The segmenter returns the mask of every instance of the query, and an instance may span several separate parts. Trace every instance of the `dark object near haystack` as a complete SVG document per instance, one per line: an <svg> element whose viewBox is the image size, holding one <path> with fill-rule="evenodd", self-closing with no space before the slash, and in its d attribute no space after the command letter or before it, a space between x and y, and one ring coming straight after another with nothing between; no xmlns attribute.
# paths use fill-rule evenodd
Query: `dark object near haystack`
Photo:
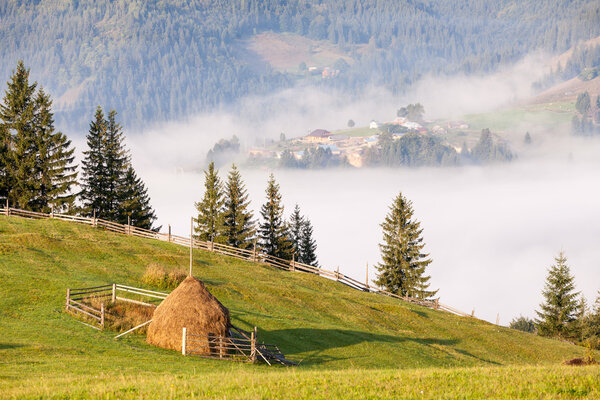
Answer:
<svg viewBox="0 0 600 400"><path fill-rule="evenodd" d="M575 366L579 366L594 365L599 363L594 360L595 359L579 358L573 358L575 359L568 360L563 363L564 365Z"/></svg>
<svg viewBox="0 0 600 400"><path fill-rule="evenodd" d="M181 351L182 347L182 330L185 326L189 331L206 336L228 336L231 323L228 309L221 304L207 289L203 282L189 275L176 289L171 292L155 311L147 333L147 343L160 347ZM213 351L207 342L204 349L209 352ZM202 348L202 344L197 345Z"/></svg>

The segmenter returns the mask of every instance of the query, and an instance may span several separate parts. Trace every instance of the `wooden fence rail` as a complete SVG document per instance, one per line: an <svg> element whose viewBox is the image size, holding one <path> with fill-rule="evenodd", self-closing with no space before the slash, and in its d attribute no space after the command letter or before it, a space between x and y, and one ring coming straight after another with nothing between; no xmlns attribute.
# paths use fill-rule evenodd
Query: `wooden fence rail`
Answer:
<svg viewBox="0 0 600 400"><path fill-rule="evenodd" d="M241 249L222 244L202 241L196 239L158 232L95 218L53 213L48 214L6 207L2 207L0 211L0 215L17 216L28 218L46 219L50 218L87 224L96 227L100 227L109 231L127 235L170 242L179 245L211 251L219 254L252 262L257 262L267 264L276 268L292 271L297 271L313 273L323 277L337 281L358 290L385 295L415 304L452 313L457 315L469 317L473 316L441 303L437 300L426 300L400 296L369 285L368 282L361 282L338 271L331 271L290 260L281 259L264 253L256 249L251 250Z"/></svg>

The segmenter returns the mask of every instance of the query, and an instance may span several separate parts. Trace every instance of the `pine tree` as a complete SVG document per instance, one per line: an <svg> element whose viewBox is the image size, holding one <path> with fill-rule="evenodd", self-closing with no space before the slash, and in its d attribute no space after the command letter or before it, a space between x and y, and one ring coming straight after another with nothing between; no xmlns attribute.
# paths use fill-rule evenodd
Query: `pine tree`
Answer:
<svg viewBox="0 0 600 400"><path fill-rule="evenodd" d="M298 204L296 204L293 212L290 217L289 228L289 233L290 239L292 246L292 251L295 255L295 260L301 262L302 256L301 243L304 224L304 219L301 214Z"/></svg>
<svg viewBox="0 0 600 400"><path fill-rule="evenodd" d="M88 150L83 152L84 158L82 162L82 190L80 195L84 208L84 214L90 216L94 214L99 218L104 218L109 216L109 207L105 190L107 179L105 164L105 146L107 126L102 109L99 105L96 110L95 117L91 123L87 137L87 142Z"/></svg>
<svg viewBox="0 0 600 400"><path fill-rule="evenodd" d="M399 295L426 299L434 296L438 292L428 290L430 277L425 275L425 269L432 261L427 254L422 253L425 245L421 236L423 231L420 227L420 223L413 219L413 213L412 202L408 200L400 193L394 200L389 212L381 225L383 229L383 242L380 246L382 258L382 262L376 267L379 273L375 283L386 290Z"/></svg>
<svg viewBox="0 0 600 400"><path fill-rule="evenodd" d="M2 123L8 151L4 156L5 172L5 190L9 199L10 205L25 209L29 209L34 199L39 183L35 176L36 156L34 120L35 114L35 104L34 97L37 83L29 84L29 70L24 65L23 61L19 61L16 70L10 78L0 109L0 117Z"/></svg>
<svg viewBox="0 0 600 400"><path fill-rule="evenodd" d="M75 185L77 176L76 168L73 164L74 156L74 150L71 146L71 141L59 131L55 131L53 115L51 108L52 102L49 96L40 89L36 98L35 135L37 154L36 160L35 175L38 180L38 189L32 208L37 211L48 212L52 210L59 212L73 210L76 194L71 192L71 187Z"/></svg>
<svg viewBox="0 0 600 400"><path fill-rule="evenodd" d="M106 205L105 216L111 220L115 221L121 218L121 212L120 205L123 200L123 193L124 189L122 185L128 169L130 165L130 159L129 154L124 145L124 137L121 125L116 120L116 110L111 110L106 121L106 134L103 146L104 151L103 158L105 171L104 175L106 179L104 186L104 190L106 198Z"/></svg>
<svg viewBox="0 0 600 400"><path fill-rule="evenodd" d="M225 188L225 197L223 207L223 226L227 244L234 247L245 249L249 249L253 247L253 240L255 233L255 229L253 219L253 214L249 209L250 204L246 190L239 171L235 165L232 165Z"/></svg>
<svg viewBox="0 0 600 400"><path fill-rule="evenodd" d="M530 133L528 132L527 131L524 138L524 142L527 146L528 145L532 143L532 139Z"/></svg>
<svg viewBox="0 0 600 400"><path fill-rule="evenodd" d="M134 226L151 230L153 229L153 224L156 219L155 213L150 204L150 200L144 183L137 175L133 168L130 164L126 171L125 177L122 186L122 191L120 195L121 199L119 210L119 217L118 222L125 224L129 222Z"/></svg>
<svg viewBox="0 0 600 400"><path fill-rule="evenodd" d="M300 255L299 262L316 267L319 267L316 255L316 248L317 248L315 240L313 238L313 228L311 223L309 219L305 218L302 228L300 243Z"/></svg>
<svg viewBox="0 0 600 400"><path fill-rule="evenodd" d="M536 311L538 318L536 322L539 334L545 336L557 336L563 338L569 338L572 334L572 324L576 319L576 314L578 310L577 298L578 294L575 290L574 278L570 273L570 269L566 263L567 259L562 251L555 259L556 264L550 267L546 281L545 287L542 293L545 299L544 303L540 305L541 311Z"/></svg>
<svg viewBox="0 0 600 400"><path fill-rule="evenodd" d="M292 258L292 245L289 237L288 228L283 217L284 208L281 202L281 195L279 191L279 186L276 182L273 175L271 173L266 191L267 197L267 202L261 208L261 214L263 221L259 227L259 235L263 251L268 254L277 257L288 260Z"/></svg>
<svg viewBox="0 0 600 400"><path fill-rule="evenodd" d="M218 172L215 168L214 162L211 162L205 172L205 192L202 201L195 204L198 214L198 220L195 231L199 239L205 241L213 241L219 243L225 243L225 238L223 235L223 190L221 181L218 176Z"/></svg>

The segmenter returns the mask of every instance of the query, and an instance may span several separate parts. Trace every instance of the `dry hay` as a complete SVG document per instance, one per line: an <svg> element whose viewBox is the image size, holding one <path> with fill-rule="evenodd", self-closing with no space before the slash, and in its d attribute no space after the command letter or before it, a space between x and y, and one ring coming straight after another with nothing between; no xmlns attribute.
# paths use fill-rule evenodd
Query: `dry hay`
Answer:
<svg viewBox="0 0 600 400"><path fill-rule="evenodd" d="M189 334L209 336L218 336L227 337L229 332L230 324L229 312L206 288L203 282L189 275L156 309L148 328L147 339L148 343L159 347L181 351L182 337L182 328L186 327ZM203 346L199 343L193 346L204 352L212 352L207 343Z"/></svg>

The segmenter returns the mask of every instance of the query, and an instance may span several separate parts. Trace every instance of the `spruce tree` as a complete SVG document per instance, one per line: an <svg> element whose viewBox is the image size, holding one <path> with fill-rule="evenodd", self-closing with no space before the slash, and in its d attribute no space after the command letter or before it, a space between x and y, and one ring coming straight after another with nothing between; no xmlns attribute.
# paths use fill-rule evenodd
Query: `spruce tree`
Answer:
<svg viewBox="0 0 600 400"><path fill-rule="evenodd" d="M74 150L71 146L71 141L59 131L55 131L53 115L51 108L52 102L49 96L40 89L36 98L35 135L37 154L36 160L35 175L38 180L38 189L32 208L37 211L48 212L52 210L59 212L73 210L76 194L70 190L76 183L77 174L76 167L73 163L74 157Z"/></svg>
<svg viewBox="0 0 600 400"><path fill-rule="evenodd" d="M313 238L313 228L311 223L309 219L305 217L302 227L300 242L300 255L299 262L316 267L319 267L316 255L316 248L317 248L315 240Z"/></svg>
<svg viewBox="0 0 600 400"><path fill-rule="evenodd" d="M422 252L425 245L421 236L423 231L420 227L420 223L413 219L413 213L412 202L408 200L400 193L394 200L384 221L381 225L383 229L383 242L380 246L382 262L377 265L378 275L375 283L388 291L398 295L426 299L433 297L438 291L428 290L430 277L425 274L426 267L432 262L428 255Z"/></svg>
<svg viewBox="0 0 600 400"><path fill-rule="evenodd" d="M550 267L546 281L545 287L542 293L545 300L540 306L541 310L536 312L538 316L536 323L539 334L543 336L557 336L561 338L567 338L572 336L573 332L573 323L576 319L578 308L577 298L579 293L575 291L575 286L574 279L570 272L570 267L566 264L567 259L562 250L555 259L556 264Z"/></svg>
<svg viewBox="0 0 600 400"><path fill-rule="evenodd" d="M123 200L123 191L125 190L122 186L125 177L130 163L130 158L123 142L124 138L122 127L116 120L116 110L111 110L106 121L106 133L105 140L103 144L104 150L103 158L105 170L104 175L106 179L104 189L106 200L106 207L105 214L111 221L119 220L121 216L121 203Z"/></svg>
<svg viewBox="0 0 600 400"><path fill-rule="evenodd" d="M250 204L247 192L239 171L235 165L232 165L225 187L225 197L223 205L223 233L226 238L226 243L231 246L244 249L249 249L253 247L253 242L255 231L252 212L249 208Z"/></svg>
<svg viewBox="0 0 600 400"><path fill-rule="evenodd" d="M139 227L144 229L153 230L153 224L156 219L155 213L150 204L150 199L143 181L139 178L131 165L128 165L122 185L122 191L120 194L121 200L119 208L119 219L116 221L125 224L129 222L133 226Z"/></svg>
<svg viewBox="0 0 600 400"><path fill-rule="evenodd" d="M292 251L295 256L296 261L302 262L302 252L300 243L301 243L304 224L304 219L301 214L297 203L290 217L289 226L289 233L290 239L292 246Z"/></svg>
<svg viewBox="0 0 600 400"><path fill-rule="evenodd" d="M213 241L219 243L225 243L225 238L223 235L223 190L221 181L218 176L218 172L215 168L214 162L210 162L207 171L205 171L205 192L202 201L195 204L198 213L197 224L195 228L195 232L199 239L205 241Z"/></svg>
<svg viewBox="0 0 600 400"><path fill-rule="evenodd" d="M279 186L276 182L273 174L271 173L266 191L267 199L266 203L262 205L261 210L262 222L259 227L259 235L263 251L268 254L277 257L288 260L292 258L292 244L289 238L288 228L283 217L284 208L281 202L281 195L279 191Z"/></svg>
<svg viewBox="0 0 600 400"><path fill-rule="evenodd" d="M105 190L107 183L107 178L105 164L105 145L107 130L107 126L102 109L99 105L96 110L94 119L90 124L89 132L86 138L87 142L88 150L83 152L84 158L82 162L82 189L80 196L84 209L84 215L92 216L95 212L96 218L108 218L110 214L108 213L109 207Z"/></svg>
<svg viewBox="0 0 600 400"><path fill-rule="evenodd" d="M34 96L37 84L29 82L29 70L24 65L23 61L19 61L16 70L12 75L7 85L3 102L0 106L0 118L2 122L4 133L8 142L8 151L5 155L5 185L10 205L28 210L33 203L39 184L35 172L37 151L36 150L34 120L36 108Z"/></svg>

